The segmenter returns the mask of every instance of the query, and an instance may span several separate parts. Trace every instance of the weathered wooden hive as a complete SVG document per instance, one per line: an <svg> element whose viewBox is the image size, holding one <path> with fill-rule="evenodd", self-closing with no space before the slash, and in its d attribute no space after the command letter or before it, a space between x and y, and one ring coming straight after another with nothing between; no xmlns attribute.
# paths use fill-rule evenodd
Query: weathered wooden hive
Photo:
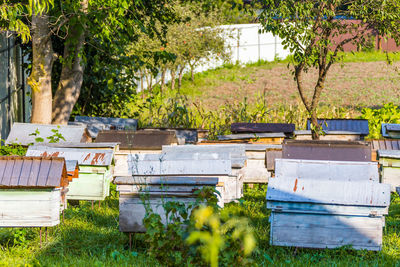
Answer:
<svg viewBox="0 0 400 267"><path fill-rule="evenodd" d="M334 161L371 161L371 143L360 141L339 141L317 140L285 140L282 147L282 158L293 159L325 160Z"/></svg>
<svg viewBox="0 0 400 267"><path fill-rule="evenodd" d="M137 130L138 120L136 119L119 118L101 117L76 116L74 122L69 122L70 125L85 125L87 128L92 138L97 138L98 133L103 130Z"/></svg>
<svg viewBox="0 0 400 267"><path fill-rule="evenodd" d="M322 129L325 134L320 136L320 140L328 140L349 141L353 141L364 140L365 136L369 134L368 120L362 119L318 119L318 123L321 124ZM311 131L311 127L310 118L307 121L307 130L299 130L294 132L296 140L312 140Z"/></svg>
<svg viewBox="0 0 400 267"><path fill-rule="evenodd" d="M272 210L270 217L270 244L280 246L288 246L312 248L334 248L348 245L356 249L380 250L382 246L382 232L384 224L384 217L388 212L388 207L390 203L390 185L379 183L379 179L377 163L367 162L301 160L286 159L276 159L276 177L270 179L267 195L267 208Z"/></svg>
<svg viewBox="0 0 400 267"><path fill-rule="evenodd" d="M120 195L119 201L120 215L120 230L123 232L144 232L145 228L143 224L143 219L145 215L145 206L143 200L143 196L147 199L145 204L149 204L152 209L162 217L164 223L166 223L165 212L162 204L171 201L178 201L186 205L196 203L195 191L205 186L211 186L220 192L219 205L223 207L224 201L224 181L230 178L231 168L231 164L230 160L211 159L202 159L198 153L193 155L199 159L161 160L152 160L153 155L148 155L138 154L136 155L129 155L129 163L131 175L123 177L119 176L115 178L115 182Z"/></svg>
<svg viewBox="0 0 400 267"><path fill-rule="evenodd" d="M60 138L59 143L65 143L70 142L83 143L91 141L91 137L85 126L63 125L54 125L23 123L14 123L9 135L6 141L6 144L10 144L15 143L20 144L24 146L28 146L32 144L43 144L48 143L52 140L47 137L55 136L56 131L59 135L60 133L64 139ZM42 138L41 142L37 142L35 138Z"/></svg>
<svg viewBox="0 0 400 267"><path fill-rule="evenodd" d="M110 185L113 175L113 164L114 149L100 149L94 148L100 144L87 143L86 147L76 148L64 147L60 144L30 146L27 152L27 156L54 156L63 157L67 160L77 160L79 165L79 178L71 180L68 189L67 199L76 200L103 200L110 194Z"/></svg>
<svg viewBox="0 0 400 267"><path fill-rule="evenodd" d="M54 226L60 223L60 213L64 196L67 190L68 182L67 173L64 159L56 157L32 157L10 156L0 156L0 227L49 227Z"/></svg>
<svg viewBox="0 0 400 267"><path fill-rule="evenodd" d="M400 124L391 124L383 123L381 127L382 136L386 138L400 139Z"/></svg>
<svg viewBox="0 0 400 267"><path fill-rule="evenodd" d="M391 185L391 191L394 192L396 191L396 187L400 187L400 150L378 150L377 155L378 153L378 157L379 163L381 167L381 171L382 183L386 183Z"/></svg>

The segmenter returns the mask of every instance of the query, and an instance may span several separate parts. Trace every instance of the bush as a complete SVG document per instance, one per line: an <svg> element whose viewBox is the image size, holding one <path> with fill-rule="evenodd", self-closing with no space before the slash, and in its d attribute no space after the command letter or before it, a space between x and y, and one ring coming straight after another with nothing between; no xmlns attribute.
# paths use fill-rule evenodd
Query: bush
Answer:
<svg viewBox="0 0 400 267"><path fill-rule="evenodd" d="M369 126L369 134L367 138L372 139L378 139L382 138L381 133L381 123L400 123L400 110L398 106L396 106L392 103L387 103L382 108L378 109L365 108L362 110L362 114L360 118L368 120Z"/></svg>

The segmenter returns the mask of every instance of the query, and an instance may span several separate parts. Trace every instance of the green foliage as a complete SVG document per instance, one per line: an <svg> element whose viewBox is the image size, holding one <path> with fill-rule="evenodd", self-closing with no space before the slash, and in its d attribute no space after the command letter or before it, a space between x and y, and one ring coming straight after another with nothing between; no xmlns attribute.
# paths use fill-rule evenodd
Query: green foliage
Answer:
<svg viewBox="0 0 400 267"><path fill-rule="evenodd" d="M27 149L19 144L12 144L8 145L0 145L0 155L9 156L24 156L26 153ZM1 143L5 143L5 141L1 139Z"/></svg>
<svg viewBox="0 0 400 267"><path fill-rule="evenodd" d="M316 122L316 112L329 70L333 64L341 59L341 52L346 44L354 44L358 47L368 47L371 42L368 30L373 29L378 35L393 37L396 41L400 41L399 26L400 13L395 8L400 7L400 1L396 0L386 1L388 0L371 1L359 0L355 1L349 0L332 1L328 0L321 1L307 0L303 1L291 0L278 1L272 0L263 0L264 7L259 17L265 31L273 33L281 38L283 46L292 53L290 64L294 67L293 74L302 101L313 120L313 138L317 139L320 126ZM312 88L305 88L303 75L311 69L318 69L318 75ZM351 18L359 22L353 24L346 19L338 19L338 17Z"/></svg>
<svg viewBox="0 0 400 267"><path fill-rule="evenodd" d="M60 126L57 126L57 129L52 129L51 131L53 134L45 138L48 139L48 143L59 143L61 140L66 141L66 140L63 135L59 132ZM44 142L45 140L44 138L40 136L40 132L39 129L37 129L32 133L28 135L31 136L35 136L35 142L38 143Z"/></svg>
<svg viewBox="0 0 400 267"><path fill-rule="evenodd" d="M365 108L362 110L362 114L360 118L368 120L369 126L369 131L370 133L367 138L374 139L382 139L381 132L381 123L400 123L400 110L399 106L395 106L393 103L389 103L378 109L369 108Z"/></svg>

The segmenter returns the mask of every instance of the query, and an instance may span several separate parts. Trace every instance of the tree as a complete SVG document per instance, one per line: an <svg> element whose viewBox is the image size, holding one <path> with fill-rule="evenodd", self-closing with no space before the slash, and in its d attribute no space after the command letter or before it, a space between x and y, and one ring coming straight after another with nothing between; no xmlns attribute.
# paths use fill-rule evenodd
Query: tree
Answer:
<svg viewBox="0 0 400 267"><path fill-rule="evenodd" d="M380 36L392 37L399 41L400 25L400 1L396 0L324 0L320 1L312 0L263 0L262 3L264 7L259 17L265 31L271 32L280 37L285 48L292 52L291 63L294 68L293 75L302 101L310 115L312 124L312 139L319 139L321 125L318 124L316 111L330 67L342 58L340 53L345 45L350 43L360 46L365 45L374 30ZM312 88L305 88L303 81L303 75L313 68L317 69L318 76ZM347 21L351 18L354 22Z"/></svg>
<svg viewBox="0 0 400 267"><path fill-rule="evenodd" d="M32 123L51 123L63 124L67 123L73 108L80 94L85 64L85 46L96 44L100 44L102 50L107 50L114 58L124 57L126 45L137 39L138 35L143 32L152 37L161 39L165 32L164 25L159 32L155 26L157 21L162 25L177 18L173 10L173 0L141 0L137 1L121 0L117 1L101 0L60 1L46 0L12 1L6 0L0 4L0 28L18 32L24 41L32 39L32 69L28 82L32 89ZM53 66L56 61L60 61L62 65L57 86L52 91ZM55 53L53 49L54 40L62 41L63 51L60 55Z"/></svg>

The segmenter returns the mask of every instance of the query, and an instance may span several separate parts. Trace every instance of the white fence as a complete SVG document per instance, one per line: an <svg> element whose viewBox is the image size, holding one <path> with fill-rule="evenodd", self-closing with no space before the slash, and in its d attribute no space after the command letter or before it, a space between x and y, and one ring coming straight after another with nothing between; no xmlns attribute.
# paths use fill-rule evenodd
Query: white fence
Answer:
<svg viewBox="0 0 400 267"><path fill-rule="evenodd" d="M231 62L234 63L245 64L257 62L258 60L272 61L277 58L284 59L289 55L289 51L284 49L281 41L282 40L270 33L260 33L262 26L259 24L237 24L235 25L224 25L219 27L225 30L227 38L226 42L227 44L227 49L230 49L231 53ZM200 72L219 67L225 63L221 61L215 61L211 62L206 62L195 69L195 72ZM166 75L166 82L170 81L171 78L168 72ZM154 82L158 82L162 76L159 74ZM143 82L145 88L147 87L145 78Z"/></svg>

